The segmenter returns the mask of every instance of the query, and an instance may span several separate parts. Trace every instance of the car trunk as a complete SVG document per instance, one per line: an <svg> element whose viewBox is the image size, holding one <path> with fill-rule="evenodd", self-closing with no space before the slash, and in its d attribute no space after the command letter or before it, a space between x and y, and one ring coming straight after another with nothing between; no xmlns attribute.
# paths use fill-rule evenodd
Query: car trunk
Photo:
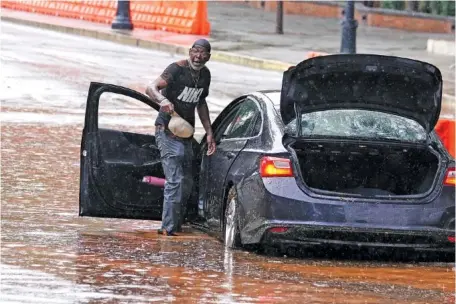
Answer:
<svg viewBox="0 0 456 304"><path fill-rule="evenodd" d="M438 171L439 163L438 154L429 147L379 143L362 144L358 142L316 141L300 139L290 146L296 153L302 178L305 185L315 191L324 191L326 195L342 195L361 197L371 197L386 196L390 198L395 196L424 195L431 190Z"/></svg>

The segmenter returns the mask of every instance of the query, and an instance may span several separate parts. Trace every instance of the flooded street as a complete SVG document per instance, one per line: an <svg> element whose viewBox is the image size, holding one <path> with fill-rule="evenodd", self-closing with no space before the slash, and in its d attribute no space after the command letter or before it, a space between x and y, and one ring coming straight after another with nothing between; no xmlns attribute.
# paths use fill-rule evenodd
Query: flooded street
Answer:
<svg viewBox="0 0 456 304"><path fill-rule="evenodd" d="M435 258L422 260L389 258L359 258L357 253L343 258L336 252L329 257L289 256L271 256L251 251L230 251L214 238L187 226L180 237L168 238L156 234L161 222L79 217L79 155L87 92L90 81L108 82L143 91L148 82L155 79L166 66L177 58L165 53L122 46L117 44L49 32L2 22L1 49L2 82L1 87L1 167L1 288L0 303L333 303L454 303L455 276L453 263ZM211 62L212 82L209 106L214 118L234 96L250 91L280 87L282 74ZM147 108L112 99L100 107L100 126L120 126L134 132L153 133L154 112ZM198 129L201 133L201 125L197 119Z"/></svg>

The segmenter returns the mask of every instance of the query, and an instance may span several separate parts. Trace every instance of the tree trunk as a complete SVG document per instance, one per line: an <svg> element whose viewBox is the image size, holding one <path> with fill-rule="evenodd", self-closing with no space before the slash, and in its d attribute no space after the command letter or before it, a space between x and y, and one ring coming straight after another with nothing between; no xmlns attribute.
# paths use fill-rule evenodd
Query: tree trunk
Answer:
<svg viewBox="0 0 456 304"><path fill-rule="evenodd" d="M416 1L406 1L406 7L407 11L416 11Z"/></svg>
<svg viewBox="0 0 456 304"><path fill-rule="evenodd" d="M431 13L437 15L439 14L439 8L440 4L439 2L441 1L431 1L430 3Z"/></svg>
<svg viewBox="0 0 456 304"><path fill-rule="evenodd" d="M277 1L276 21L276 33L279 34L283 34L283 1Z"/></svg>
<svg viewBox="0 0 456 304"><path fill-rule="evenodd" d="M418 8L419 12L427 13L428 12L428 8L429 6L428 1L419 1L419 3Z"/></svg>
<svg viewBox="0 0 456 304"><path fill-rule="evenodd" d="M442 11L441 15L447 16L449 15L450 1L442 1Z"/></svg>

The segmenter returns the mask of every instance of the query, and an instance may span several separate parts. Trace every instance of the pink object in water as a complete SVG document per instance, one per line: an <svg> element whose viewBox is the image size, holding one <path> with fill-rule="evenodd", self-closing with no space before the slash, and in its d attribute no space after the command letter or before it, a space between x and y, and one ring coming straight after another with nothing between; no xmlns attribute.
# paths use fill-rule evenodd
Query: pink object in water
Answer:
<svg viewBox="0 0 456 304"><path fill-rule="evenodd" d="M144 176L142 181L151 185L158 186L163 188L165 184L165 179L157 177L151 176Z"/></svg>

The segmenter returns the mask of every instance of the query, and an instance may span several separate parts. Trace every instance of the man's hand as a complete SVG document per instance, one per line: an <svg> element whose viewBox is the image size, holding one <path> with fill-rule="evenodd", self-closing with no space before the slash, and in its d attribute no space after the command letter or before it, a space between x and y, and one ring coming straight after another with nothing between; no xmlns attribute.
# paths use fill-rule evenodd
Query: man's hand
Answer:
<svg viewBox="0 0 456 304"><path fill-rule="evenodd" d="M197 110L204 128L206 132L207 136L206 135L207 146L208 148L207 155L211 155L215 152L216 148L216 145L213 136L210 119L209 112L209 110L207 104L205 101L197 106Z"/></svg>
<svg viewBox="0 0 456 304"><path fill-rule="evenodd" d="M216 149L216 145L212 135L208 135L206 139L207 141L208 150L207 153L208 156L213 154L214 153Z"/></svg>
<svg viewBox="0 0 456 304"><path fill-rule="evenodd" d="M164 100L160 102L160 107L161 111L162 111L166 113L171 114L174 110L174 106L169 100L165 98Z"/></svg>

